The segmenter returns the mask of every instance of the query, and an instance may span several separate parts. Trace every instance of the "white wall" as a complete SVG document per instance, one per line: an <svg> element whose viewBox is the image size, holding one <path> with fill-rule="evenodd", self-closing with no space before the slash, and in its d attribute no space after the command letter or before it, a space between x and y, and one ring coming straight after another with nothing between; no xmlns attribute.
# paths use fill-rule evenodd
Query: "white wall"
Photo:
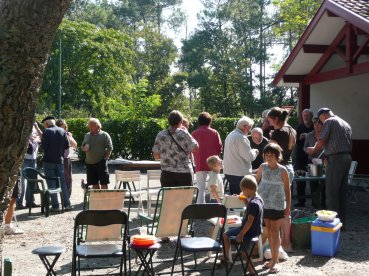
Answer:
<svg viewBox="0 0 369 276"><path fill-rule="evenodd" d="M352 77L335 80L311 85L310 92L310 105L315 115L320 107L328 107L337 115L346 121L351 125L353 133L353 139L360 139L369 140L369 74L365 74Z"/></svg>

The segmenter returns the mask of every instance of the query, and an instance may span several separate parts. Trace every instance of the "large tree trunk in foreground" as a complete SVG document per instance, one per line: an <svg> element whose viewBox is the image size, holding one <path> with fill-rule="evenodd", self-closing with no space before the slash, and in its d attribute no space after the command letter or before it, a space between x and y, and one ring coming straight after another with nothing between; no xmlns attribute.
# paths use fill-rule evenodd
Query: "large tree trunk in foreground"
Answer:
<svg viewBox="0 0 369 276"><path fill-rule="evenodd" d="M1 214L0 223L3 223L3 213L7 208L13 187L23 159L34 119L36 105L47 59L54 35L66 11L72 0L0 0L0 210ZM0 258L2 254L3 235L0 237Z"/></svg>

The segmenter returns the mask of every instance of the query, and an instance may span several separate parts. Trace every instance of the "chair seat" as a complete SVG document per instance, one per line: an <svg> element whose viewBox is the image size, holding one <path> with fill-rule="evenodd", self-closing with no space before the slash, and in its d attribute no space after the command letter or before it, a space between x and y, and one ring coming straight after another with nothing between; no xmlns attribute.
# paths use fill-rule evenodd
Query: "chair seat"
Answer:
<svg viewBox="0 0 369 276"><path fill-rule="evenodd" d="M88 256L89 257L105 256L103 257L111 256L120 256L123 254L121 246L110 244L96 244L90 245L82 244L77 246L76 247L76 252L77 256L84 257Z"/></svg>
<svg viewBox="0 0 369 276"><path fill-rule="evenodd" d="M194 252L213 251L219 251L223 248L222 247L218 242L213 239L206 237L196 237L192 238L181 238L181 248L186 251Z"/></svg>
<svg viewBox="0 0 369 276"><path fill-rule="evenodd" d="M40 247L33 250L32 253L34 254L47 256L56 255L63 253L65 251L65 247L59 246L46 246L44 247Z"/></svg>

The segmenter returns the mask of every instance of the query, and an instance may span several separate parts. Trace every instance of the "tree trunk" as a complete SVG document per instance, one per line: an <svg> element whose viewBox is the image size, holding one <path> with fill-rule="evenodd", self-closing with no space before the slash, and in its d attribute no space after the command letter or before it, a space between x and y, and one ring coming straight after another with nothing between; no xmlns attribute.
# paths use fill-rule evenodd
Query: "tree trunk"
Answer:
<svg viewBox="0 0 369 276"><path fill-rule="evenodd" d="M35 116L35 110L46 63L54 35L64 15L72 0L0 0L0 7L0 212L4 212L8 208L9 199L23 159ZM3 236L0 234L0 266L2 262L2 252ZM0 216L0 225L3 221L3 216Z"/></svg>

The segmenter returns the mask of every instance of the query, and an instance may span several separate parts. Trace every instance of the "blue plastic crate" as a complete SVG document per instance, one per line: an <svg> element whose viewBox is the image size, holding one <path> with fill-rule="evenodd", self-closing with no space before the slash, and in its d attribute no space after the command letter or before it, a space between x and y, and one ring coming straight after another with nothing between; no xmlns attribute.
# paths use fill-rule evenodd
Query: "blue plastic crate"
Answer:
<svg viewBox="0 0 369 276"><path fill-rule="evenodd" d="M311 236L312 254L314 255L334 257L339 247L340 229L343 225L337 217L334 221L322 221L318 219L312 222L311 229Z"/></svg>

